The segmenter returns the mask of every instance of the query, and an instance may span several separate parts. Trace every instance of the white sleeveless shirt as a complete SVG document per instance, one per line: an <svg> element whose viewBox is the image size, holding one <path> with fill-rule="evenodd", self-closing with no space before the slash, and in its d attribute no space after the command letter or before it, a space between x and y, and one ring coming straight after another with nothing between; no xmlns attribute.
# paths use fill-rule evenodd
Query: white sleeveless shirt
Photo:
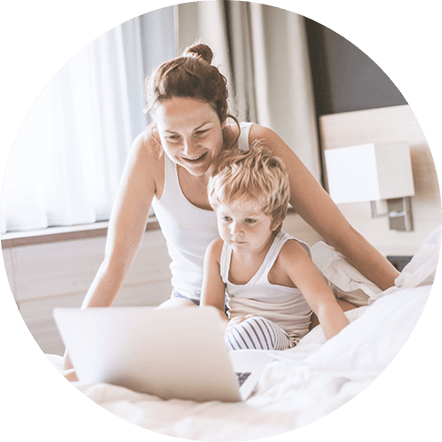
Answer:
<svg viewBox="0 0 442 442"><path fill-rule="evenodd" d="M171 283L174 289L191 299L200 300L203 276L203 267L205 251L210 243L219 236L215 211L198 208L188 201L182 192L179 182L176 165L165 154L165 171L163 192L160 199L154 198L152 204L154 212L159 223L162 233L166 240L169 255L172 260L170 267L172 275ZM249 132L253 123L240 123L241 131L237 146L242 150L248 151L249 147Z"/></svg>
<svg viewBox="0 0 442 442"><path fill-rule="evenodd" d="M220 270L223 281L226 285L228 297L230 318L252 314L264 317L277 325L286 332L289 337L302 337L308 333L310 324L312 311L309 305L298 288L289 287L271 284L268 280L268 274L275 262L284 244L289 240L296 240L311 257L310 249L308 245L294 238L281 230L276 236L261 266L249 282L243 285L236 285L229 281L229 273L232 254L232 248L224 242L220 262Z"/></svg>

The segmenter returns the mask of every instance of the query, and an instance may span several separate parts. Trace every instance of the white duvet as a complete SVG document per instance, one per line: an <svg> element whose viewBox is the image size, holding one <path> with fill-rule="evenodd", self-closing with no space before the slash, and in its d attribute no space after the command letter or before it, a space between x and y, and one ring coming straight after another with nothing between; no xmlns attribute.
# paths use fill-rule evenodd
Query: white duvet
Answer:
<svg viewBox="0 0 442 442"><path fill-rule="evenodd" d="M137 393L124 388L106 384L91 384L73 383L81 392L110 412L129 422L156 432L180 438L207 441L238 441L256 439L280 434L308 424L326 415L341 406L363 390L381 373L397 354L413 330L422 312L431 289L439 256L441 233L439 228L429 236L421 248L396 281L396 286L384 292L369 292L369 305L347 312L350 324L335 337L326 342L320 325L306 335L294 349L277 353L278 361L271 363L264 372L254 395L244 402L231 404L216 402L201 403L179 400L162 400L153 396ZM61 359L48 356L56 366Z"/></svg>

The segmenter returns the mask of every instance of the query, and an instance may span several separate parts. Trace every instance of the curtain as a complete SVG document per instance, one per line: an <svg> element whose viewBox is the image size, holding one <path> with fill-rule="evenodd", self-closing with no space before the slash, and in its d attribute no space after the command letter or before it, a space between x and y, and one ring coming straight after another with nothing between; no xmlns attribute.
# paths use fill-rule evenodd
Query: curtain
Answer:
<svg viewBox="0 0 442 442"><path fill-rule="evenodd" d="M108 220L129 149L134 138L144 129L148 122L144 113L144 79L154 66L175 55L174 16L173 8L165 8L144 15L124 23L99 37L76 55L55 75L42 92L30 110L15 141L7 167L3 186L1 210L1 232L43 229L52 226L63 226L92 223L102 220Z"/></svg>
<svg viewBox="0 0 442 442"><path fill-rule="evenodd" d="M215 54L213 64L218 66L228 80L230 99L229 105L241 120L251 121L273 129L293 150L309 169L316 179L320 180L320 157L318 144L312 79L309 59L304 17L282 9L256 3L236 1L203 1L178 5L178 46L181 50L197 41L205 42L210 46Z"/></svg>

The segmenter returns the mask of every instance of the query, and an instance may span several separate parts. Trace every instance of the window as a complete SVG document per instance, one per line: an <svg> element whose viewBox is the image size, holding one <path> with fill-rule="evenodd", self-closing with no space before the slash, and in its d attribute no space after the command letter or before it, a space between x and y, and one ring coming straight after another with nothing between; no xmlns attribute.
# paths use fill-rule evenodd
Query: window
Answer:
<svg viewBox="0 0 442 442"><path fill-rule="evenodd" d="M148 121L144 112L144 80L153 67L165 60L175 56L173 7L151 12L124 23L99 37L76 55L57 73L42 92L29 112L16 139L8 164L3 187L1 213L1 232L43 229L52 226L66 226L78 224L87 224L109 219L116 192L130 146L134 138L146 127Z"/></svg>

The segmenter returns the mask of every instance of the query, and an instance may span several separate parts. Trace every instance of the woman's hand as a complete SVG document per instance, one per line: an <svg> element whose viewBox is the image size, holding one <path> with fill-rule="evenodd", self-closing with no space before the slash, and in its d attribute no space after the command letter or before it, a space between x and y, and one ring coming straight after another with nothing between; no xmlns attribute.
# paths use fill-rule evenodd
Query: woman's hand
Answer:
<svg viewBox="0 0 442 442"><path fill-rule="evenodd" d="M78 381L78 377L77 376L74 368L67 370L62 370L61 373L67 380L71 382L75 382Z"/></svg>
<svg viewBox="0 0 442 442"><path fill-rule="evenodd" d="M63 364L62 368L60 372L69 382L78 381L78 378L75 372L75 370L72 363L67 350L66 349L63 358Z"/></svg>

